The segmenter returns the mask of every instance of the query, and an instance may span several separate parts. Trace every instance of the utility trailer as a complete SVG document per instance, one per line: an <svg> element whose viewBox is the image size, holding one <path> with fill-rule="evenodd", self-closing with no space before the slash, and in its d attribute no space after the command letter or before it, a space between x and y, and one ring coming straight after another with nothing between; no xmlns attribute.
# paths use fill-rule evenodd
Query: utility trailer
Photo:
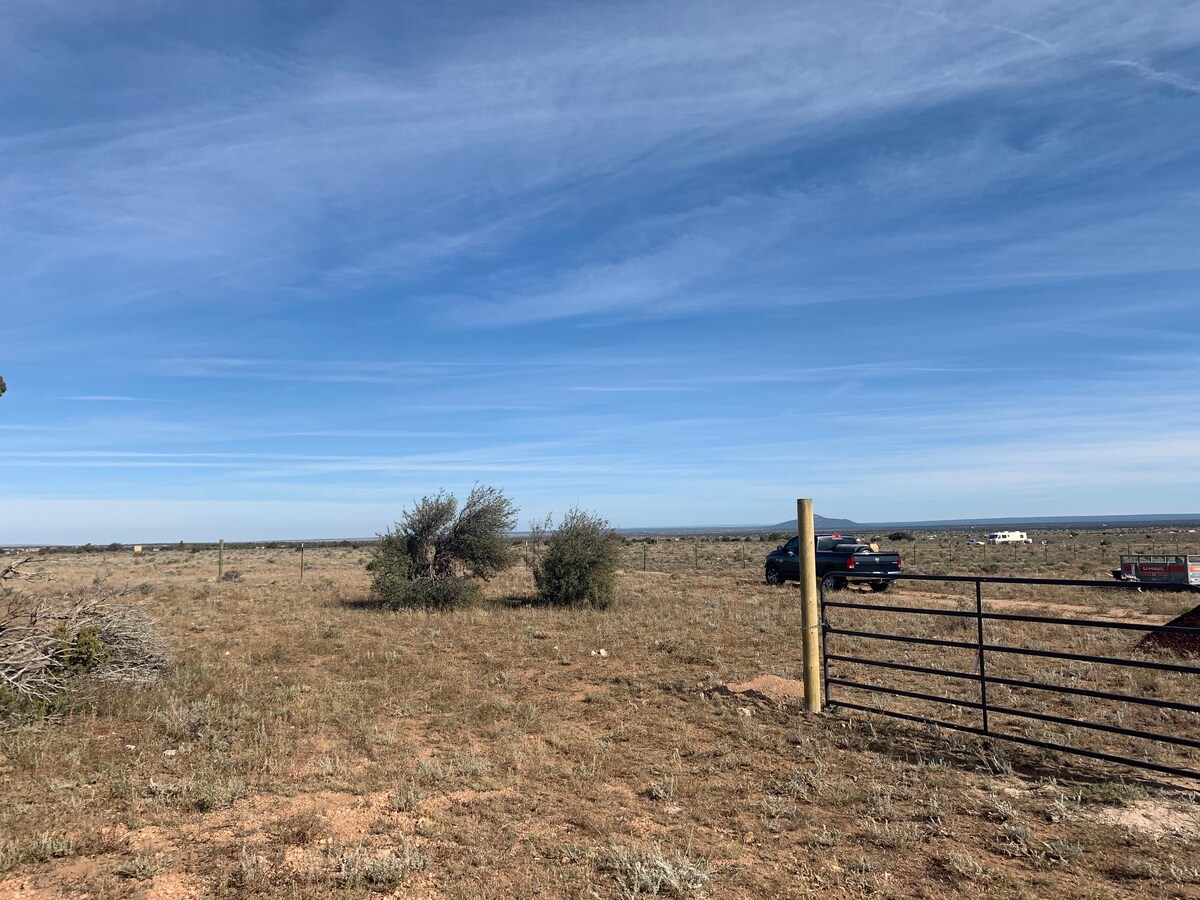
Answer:
<svg viewBox="0 0 1200 900"><path fill-rule="evenodd" d="M1113 577L1120 581L1180 584L1200 588L1200 555L1160 554L1122 554L1120 558L1120 568L1112 570Z"/></svg>

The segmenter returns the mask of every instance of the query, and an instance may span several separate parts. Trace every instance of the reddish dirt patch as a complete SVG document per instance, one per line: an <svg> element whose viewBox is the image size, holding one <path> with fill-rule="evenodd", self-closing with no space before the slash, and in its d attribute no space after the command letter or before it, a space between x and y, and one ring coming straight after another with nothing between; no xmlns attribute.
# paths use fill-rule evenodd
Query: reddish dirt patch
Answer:
<svg viewBox="0 0 1200 900"><path fill-rule="evenodd" d="M209 895L207 885L202 879L182 873L170 872L156 876L146 888L138 897L155 898L172 898L172 900L199 900Z"/></svg>
<svg viewBox="0 0 1200 900"><path fill-rule="evenodd" d="M721 693L767 703L777 706L787 706L804 704L804 687L802 682L773 675L761 675L743 683L723 685L717 689Z"/></svg>
<svg viewBox="0 0 1200 900"><path fill-rule="evenodd" d="M12 875L0 880L0 896L28 898L28 900L52 900L61 896L58 890L40 886L37 876L19 876Z"/></svg>

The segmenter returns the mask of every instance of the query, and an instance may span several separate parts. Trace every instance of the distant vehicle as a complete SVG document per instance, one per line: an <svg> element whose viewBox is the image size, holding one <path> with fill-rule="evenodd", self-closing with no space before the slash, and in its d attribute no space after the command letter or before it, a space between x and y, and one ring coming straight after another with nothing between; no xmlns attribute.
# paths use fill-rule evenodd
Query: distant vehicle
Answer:
<svg viewBox="0 0 1200 900"><path fill-rule="evenodd" d="M854 535L833 533L816 535L816 574L819 581L832 573L838 573L826 583L834 590L842 589L849 583L866 583L875 592L886 591L891 585L891 579L884 576L901 574L902 557L896 552L881 552L873 545L861 541ZM765 560L765 580L772 585L779 585L785 581L799 579L798 537L793 537L789 542L768 554Z"/></svg>
<svg viewBox="0 0 1200 900"><path fill-rule="evenodd" d="M1126 554L1120 556L1120 568L1112 570L1113 577L1120 581L1181 584L1200 589L1200 555L1144 554Z"/></svg>
<svg viewBox="0 0 1200 900"><path fill-rule="evenodd" d="M988 534L986 540L988 544L1017 543L1032 543L1032 539L1029 538L1025 532L1017 531L999 531Z"/></svg>
<svg viewBox="0 0 1200 900"><path fill-rule="evenodd" d="M986 542L982 540L968 540L966 543L971 546L986 546Z"/></svg>

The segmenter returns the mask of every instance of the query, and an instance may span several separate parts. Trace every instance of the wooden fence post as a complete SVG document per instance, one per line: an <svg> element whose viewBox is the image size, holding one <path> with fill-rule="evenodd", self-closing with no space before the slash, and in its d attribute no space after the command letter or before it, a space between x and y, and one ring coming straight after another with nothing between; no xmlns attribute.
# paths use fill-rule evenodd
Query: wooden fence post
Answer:
<svg viewBox="0 0 1200 900"><path fill-rule="evenodd" d="M223 578L224 545L226 543L220 538L218 548L218 579Z"/></svg>
<svg viewBox="0 0 1200 900"><path fill-rule="evenodd" d="M811 499L797 499L798 549L802 609L804 690L806 710L818 713L821 709L819 609L815 556L815 531L813 513L813 503Z"/></svg>

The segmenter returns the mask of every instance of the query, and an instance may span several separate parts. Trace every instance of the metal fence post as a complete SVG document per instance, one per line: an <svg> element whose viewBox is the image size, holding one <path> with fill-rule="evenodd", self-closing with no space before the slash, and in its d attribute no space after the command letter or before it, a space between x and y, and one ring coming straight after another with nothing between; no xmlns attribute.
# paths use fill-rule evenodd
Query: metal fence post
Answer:
<svg viewBox="0 0 1200 900"><path fill-rule="evenodd" d="M976 596L978 659L982 720L983 731L989 734L989 720L987 696L987 686L984 641L984 625L982 605L981 583L977 578L975 582Z"/></svg>
<svg viewBox="0 0 1200 900"><path fill-rule="evenodd" d="M820 652L822 663L821 677L822 681L821 688L825 707L831 706L829 687L829 665L828 634L829 626L826 618L825 595L825 585L822 580L818 590L819 601L820 637Z"/></svg>

